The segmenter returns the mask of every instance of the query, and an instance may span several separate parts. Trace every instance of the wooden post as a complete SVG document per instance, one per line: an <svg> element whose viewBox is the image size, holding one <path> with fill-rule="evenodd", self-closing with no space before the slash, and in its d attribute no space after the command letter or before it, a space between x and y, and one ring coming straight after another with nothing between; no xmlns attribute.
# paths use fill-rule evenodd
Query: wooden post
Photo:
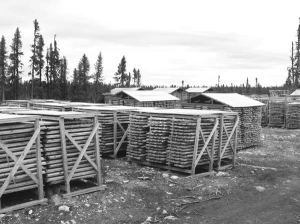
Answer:
<svg viewBox="0 0 300 224"><path fill-rule="evenodd" d="M198 152L199 136L200 130L201 118L197 118L197 122L195 134L194 149L193 157L192 166L192 175L195 175L195 169L197 165L196 162Z"/></svg>
<svg viewBox="0 0 300 224"><path fill-rule="evenodd" d="M235 131L234 137L234 141L233 156L233 160L232 162L234 168L236 164L236 157L237 143L237 134L238 128L236 127L234 131ZM236 115L236 122L239 118L238 115Z"/></svg>
<svg viewBox="0 0 300 224"><path fill-rule="evenodd" d="M212 142L211 155L209 168L209 172L211 172L213 169L214 160L214 156L215 150L214 151L215 145L215 143L217 132L216 130L213 135ZM218 118L216 116L215 121L215 125L216 123Z"/></svg>
<svg viewBox="0 0 300 224"><path fill-rule="evenodd" d="M39 184L38 185L38 193L39 199L43 199L44 198L43 185L42 169L41 158L40 140L40 133L39 133L35 141L36 152L37 166L37 175ZM40 128L39 120L38 117L35 121L34 126L35 131Z"/></svg>
<svg viewBox="0 0 300 224"><path fill-rule="evenodd" d="M219 136L219 140L218 155L218 170L221 166L221 162L222 146L223 137L224 121L224 116L222 113L220 121Z"/></svg>
<svg viewBox="0 0 300 224"><path fill-rule="evenodd" d="M114 153L117 147L117 113L115 110L113 113L113 120L114 118L113 123L113 147ZM116 155L113 157L115 158L118 156Z"/></svg>
<svg viewBox="0 0 300 224"><path fill-rule="evenodd" d="M62 156L63 160L64 176L65 186L67 194L69 194L71 192L70 187L70 182L66 179L68 179L68 171L67 154L66 144L65 131L64 118L60 117L59 119L60 133L61 138Z"/></svg>
<svg viewBox="0 0 300 224"><path fill-rule="evenodd" d="M97 132L96 132L94 137L95 147L96 162L97 168L97 180L98 186L102 185L102 180L101 176L102 178L101 171L101 162L100 153L99 138L98 129ZM95 126L99 128L99 125L98 118L96 115L94 118L94 128Z"/></svg>

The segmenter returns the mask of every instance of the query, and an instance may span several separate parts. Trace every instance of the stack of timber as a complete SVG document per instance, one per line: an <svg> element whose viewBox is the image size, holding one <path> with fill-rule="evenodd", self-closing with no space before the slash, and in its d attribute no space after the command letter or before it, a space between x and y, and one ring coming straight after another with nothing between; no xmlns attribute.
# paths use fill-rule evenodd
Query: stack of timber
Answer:
<svg viewBox="0 0 300 224"><path fill-rule="evenodd" d="M170 133L171 119L169 118L149 117L149 124L150 130L147 134L146 146L147 152L147 156L146 160L149 162L162 163L166 163L169 152L168 151L168 142Z"/></svg>
<svg viewBox="0 0 300 224"><path fill-rule="evenodd" d="M39 143L40 131L39 120L37 116L24 116L16 115L0 114L0 190L0 200L4 194L22 191L35 188L38 188L38 193L39 199L29 202L9 207L2 209L0 204L0 213L4 213L10 211L19 209L46 202L48 199L44 199L43 188L43 180L42 176L45 172L45 159L41 156L40 141Z"/></svg>
<svg viewBox="0 0 300 224"><path fill-rule="evenodd" d="M27 108L29 107L29 101L27 100L6 100L5 103L7 106L17 106Z"/></svg>
<svg viewBox="0 0 300 224"><path fill-rule="evenodd" d="M231 108L232 111L238 112L240 120L240 122L238 126L238 131L237 135L238 135L237 139L238 143L238 150L244 149L252 146L256 146L260 144L261 134L262 130L261 125L261 107L244 107L242 108Z"/></svg>
<svg viewBox="0 0 300 224"><path fill-rule="evenodd" d="M75 193L71 193L70 186L70 182L77 179L83 179L97 176L98 183L99 187L101 185L100 158L98 131L99 127L97 117L85 113L73 112L64 112L37 110L29 110L25 111L19 111L13 112L19 114L39 115L41 122L41 134L40 143L46 163L45 169L44 180L45 184L51 184L64 183L67 190L66 196L71 194L75 196ZM101 189L95 187L93 191ZM76 194L81 194L80 190Z"/></svg>
<svg viewBox="0 0 300 224"><path fill-rule="evenodd" d="M284 101L270 101L269 104L269 126L274 127L284 127L285 125L285 112L286 102Z"/></svg>
<svg viewBox="0 0 300 224"><path fill-rule="evenodd" d="M287 104L286 117L286 128L291 129L299 129L300 127L300 102L292 102L294 103L289 103Z"/></svg>
<svg viewBox="0 0 300 224"><path fill-rule="evenodd" d="M130 115L130 127L128 135L129 141L127 149L127 157L133 159L144 161L146 160L147 152L146 141L147 143L147 134L149 131L149 127L148 123L149 115L146 115L135 112L131 112Z"/></svg>
<svg viewBox="0 0 300 224"><path fill-rule="evenodd" d="M139 111L131 112L130 119L130 129L128 155L131 161L146 165L159 167L163 168L187 173L194 174L197 166L209 164L208 171L212 171L214 162L218 162L218 168L220 168L220 161L225 158L230 158L235 162L236 138L236 130L238 123L238 114L234 112L217 111L169 109L167 110L157 110ZM149 124L147 127L147 119Z"/></svg>
<svg viewBox="0 0 300 224"><path fill-rule="evenodd" d="M126 150L128 142L127 134L128 132L128 126L130 122L129 119L129 112L136 109L135 107L117 106L90 106L88 107L79 107L73 108L74 111L78 111L96 115L98 116L100 126L99 130L100 152L103 155L109 156L113 155L115 157L117 156L118 152Z"/></svg>

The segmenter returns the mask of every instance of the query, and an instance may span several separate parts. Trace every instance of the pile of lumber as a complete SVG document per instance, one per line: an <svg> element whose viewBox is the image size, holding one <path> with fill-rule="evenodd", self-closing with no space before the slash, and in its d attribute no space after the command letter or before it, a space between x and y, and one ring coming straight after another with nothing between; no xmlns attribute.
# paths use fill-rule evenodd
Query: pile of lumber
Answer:
<svg viewBox="0 0 300 224"><path fill-rule="evenodd" d="M169 164L173 164L175 166L180 167L184 167L184 168L193 166L192 165L194 148L195 143L196 129L197 120L195 119L185 119L181 118L181 119L176 118L172 120L172 130L168 146L169 151L170 151L168 159ZM201 141L200 138L199 141Z"/></svg>
<svg viewBox="0 0 300 224"><path fill-rule="evenodd" d="M169 118L149 117L149 123L150 131L147 135L146 145L147 151L147 156L146 160L149 162L162 163L166 163L168 152L167 147L168 149L168 141L170 133L170 131L171 119Z"/></svg>
<svg viewBox="0 0 300 224"><path fill-rule="evenodd" d="M269 126L276 127L284 127L285 123L285 101L270 101L269 104Z"/></svg>
<svg viewBox="0 0 300 224"><path fill-rule="evenodd" d="M147 134L149 131L149 127L148 123L149 115L137 114L138 113L134 113L130 114L130 127L128 136L129 140L129 143L127 149L127 157L130 158L138 160L144 161L146 160L147 152L146 144L147 138Z"/></svg>
<svg viewBox="0 0 300 224"><path fill-rule="evenodd" d="M45 182L51 184L59 183L64 181L64 171L62 149L62 142L63 140L61 135L62 130L58 121L48 120L44 120L41 124L41 147L43 151L47 166L46 166L44 178ZM93 128L93 119L82 119L66 119L64 123L66 129L69 133L76 141L79 146L83 147L87 140ZM78 167L72 179L72 180L84 178L92 177L96 175L96 171L84 157ZM80 153L73 143L67 138L65 138L66 149L67 153L67 163L69 172L73 168L74 164ZM95 163L95 154L94 143L91 143L87 149L86 154L90 156Z"/></svg>
<svg viewBox="0 0 300 224"><path fill-rule="evenodd" d="M130 126L129 143L127 151L127 157L140 161L146 161L141 164L157 166L160 167L164 166L166 169L183 170L190 172L190 169L199 165L211 165L209 169L211 172L214 161L218 161L224 158L233 158L234 151L231 147L235 148L235 142L234 127L238 114L233 112L188 110L176 109L169 109L171 110L142 111L131 113L130 118ZM222 139L220 136L220 130L222 133ZM220 154L220 150L225 151ZM199 156L199 161L195 161ZM231 140L227 142L229 137ZM221 122L221 116L223 117Z"/></svg>
<svg viewBox="0 0 300 224"><path fill-rule="evenodd" d="M261 126L261 107L244 107L242 108L232 108L232 111L238 112L240 120L240 122L238 126L238 134L237 139L238 145L238 149L242 149L247 148L253 146L259 145L260 143L262 129Z"/></svg>
<svg viewBox="0 0 300 224"><path fill-rule="evenodd" d="M294 103L289 103L287 104L286 117L286 128L291 129L299 129L300 127L300 103L298 102L292 102Z"/></svg>
<svg viewBox="0 0 300 224"><path fill-rule="evenodd" d="M35 131L34 126L34 122L18 122L16 123L0 124L0 186L3 186L4 182L14 166L15 162L5 151L2 146L7 147L10 152L14 157L19 158L23 153L26 146L32 137ZM38 187L36 183L28 176L23 169L19 168L6 189L5 194L34 188ZM34 142L23 162L27 169L33 173L31 174L37 175L38 167L37 162L36 146ZM45 160L46 159L42 158L42 165L45 165ZM45 167L43 167L43 173L45 173Z"/></svg>
<svg viewBox="0 0 300 224"><path fill-rule="evenodd" d="M129 113L132 107L101 106L97 106L77 107L73 108L74 111L84 112L88 114L92 114L98 116L98 121L100 125L98 134L99 132L100 153L108 155L115 155L117 149L118 147L118 151L125 151L127 147L128 141L127 137L123 137L127 129L130 122L129 119Z"/></svg>

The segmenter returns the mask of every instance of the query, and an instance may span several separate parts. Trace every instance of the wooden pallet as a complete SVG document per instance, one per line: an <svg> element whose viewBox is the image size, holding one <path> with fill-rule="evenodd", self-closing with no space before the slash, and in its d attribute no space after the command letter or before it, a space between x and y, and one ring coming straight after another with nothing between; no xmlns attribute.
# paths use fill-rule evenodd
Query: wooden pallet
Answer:
<svg viewBox="0 0 300 224"><path fill-rule="evenodd" d="M4 213L47 202L47 199L44 198L43 185L43 178L42 176L44 171L42 167L44 160L41 155L40 140L40 132L41 130L38 117L36 116L24 116L0 114L0 185L1 183L0 192L0 200L4 194L22 191L35 188L38 188L38 200L28 202L4 208L1 208L1 202L0 205L0 213Z"/></svg>

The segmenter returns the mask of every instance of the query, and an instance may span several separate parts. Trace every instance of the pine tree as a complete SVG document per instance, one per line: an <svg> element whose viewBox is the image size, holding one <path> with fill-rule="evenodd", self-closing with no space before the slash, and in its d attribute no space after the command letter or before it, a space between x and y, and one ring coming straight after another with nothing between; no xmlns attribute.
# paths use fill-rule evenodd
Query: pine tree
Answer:
<svg viewBox="0 0 300 224"><path fill-rule="evenodd" d="M39 86L42 87L42 71L44 67L45 62L44 59L43 50L44 52L44 40L42 35L40 35L38 41L36 48L36 52L37 56L36 58L38 70L39 80Z"/></svg>
<svg viewBox="0 0 300 224"><path fill-rule="evenodd" d="M2 101L4 104L5 96L5 89L6 79L7 65L8 67L7 60L8 56L7 56L6 41L3 35L0 42L0 76L2 91Z"/></svg>
<svg viewBox="0 0 300 224"><path fill-rule="evenodd" d="M137 86L140 87L141 85L141 76L139 68L137 71Z"/></svg>
<svg viewBox="0 0 300 224"><path fill-rule="evenodd" d="M67 60L65 56L63 56L63 57L60 61L60 73L61 71L60 78L60 83L61 95L60 99L64 99L63 100L67 99L67 69L68 71L67 65L68 67L67 62Z"/></svg>
<svg viewBox="0 0 300 224"><path fill-rule="evenodd" d="M89 74L90 68L90 64L88 59L86 55L84 54L80 61L78 65L78 71L77 75L78 81L78 85L79 89L77 94L81 97L80 100L81 101L86 100L88 97L88 82L90 78Z"/></svg>
<svg viewBox="0 0 300 224"><path fill-rule="evenodd" d="M21 61L21 56L23 55L22 48L21 34L20 33L19 28L17 28L13 38L11 48L11 52L9 57L11 62L10 65L11 77L10 77L12 85L12 93L14 97L14 99L18 99L19 95L19 86L20 74L23 72L19 70L21 69L23 65Z"/></svg>
<svg viewBox="0 0 300 224"><path fill-rule="evenodd" d="M134 67L133 72L133 76L134 86L136 86L136 84L138 77L137 71Z"/></svg>
<svg viewBox="0 0 300 224"><path fill-rule="evenodd" d="M126 86L129 87L130 87L131 83L131 74L130 71L126 79Z"/></svg>
<svg viewBox="0 0 300 224"><path fill-rule="evenodd" d="M94 102L98 102L100 89L102 87L100 87L103 81L103 64L101 52L100 52L98 56L97 60L94 66L95 66L95 72L93 76L94 80L94 88L93 86L94 92L93 90L94 94L93 99Z"/></svg>
<svg viewBox="0 0 300 224"><path fill-rule="evenodd" d="M40 29L38 21L36 19L33 21L34 25L34 40L32 45L31 46L31 50L33 55L30 58L31 66L32 70L31 72L32 78L31 80L32 84L31 93L31 97L33 100L34 84L34 72L39 70L39 66L37 62L37 54L36 50L37 44L39 37L40 34L39 33Z"/></svg>
<svg viewBox="0 0 300 224"><path fill-rule="evenodd" d="M124 86L124 85L126 81L126 75L127 77L126 70L126 60L124 56L123 56L119 65L118 66L118 70L115 74L114 78L116 82L117 85Z"/></svg>

